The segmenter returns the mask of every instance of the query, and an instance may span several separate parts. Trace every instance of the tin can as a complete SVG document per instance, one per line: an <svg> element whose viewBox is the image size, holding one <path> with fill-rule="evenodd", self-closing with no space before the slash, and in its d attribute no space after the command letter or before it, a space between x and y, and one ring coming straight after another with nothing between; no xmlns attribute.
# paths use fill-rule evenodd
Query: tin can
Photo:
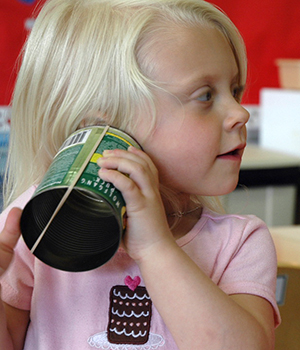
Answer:
<svg viewBox="0 0 300 350"><path fill-rule="evenodd" d="M120 130L107 126L93 126L81 129L69 136L56 155L47 172L23 211L21 219L21 232L27 246L38 259L51 266L61 270L75 272L91 270L104 264L114 255L118 248L126 226L125 221L126 204L122 195L111 183L99 179L97 160L106 149L127 149L131 145L140 149L139 145L132 137Z"/></svg>

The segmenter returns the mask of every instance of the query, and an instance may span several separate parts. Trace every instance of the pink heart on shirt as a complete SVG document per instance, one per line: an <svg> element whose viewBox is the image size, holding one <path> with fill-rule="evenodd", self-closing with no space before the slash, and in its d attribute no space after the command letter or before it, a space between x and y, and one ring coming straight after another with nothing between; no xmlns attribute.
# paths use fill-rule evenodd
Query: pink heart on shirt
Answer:
<svg viewBox="0 0 300 350"><path fill-rule="evenodd" d="M139 284L140 284L141 280L139 276L135 276L133 280L129 275L125 277L124 282L126 286L133 291L136 289Z"/></svg>

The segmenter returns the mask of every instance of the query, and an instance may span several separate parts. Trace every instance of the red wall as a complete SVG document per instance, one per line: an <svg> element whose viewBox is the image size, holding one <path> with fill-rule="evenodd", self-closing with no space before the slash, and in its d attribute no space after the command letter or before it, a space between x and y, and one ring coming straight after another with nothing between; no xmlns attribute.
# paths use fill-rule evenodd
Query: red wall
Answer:
<svg viewBox="0 0 300 350"><path fill-rule="evenodd" d="M300 0L210 0L215 4L222 8L234 22L240 31L246 43L249 61L249 74L248 89L243 103L259 103L259 90L263 87L278 87L277 69L274 62L275 58L300 58ZM0 0L0 106L9 104L16 74L15 65L16 60L27 33L25 22L31 15L38 0Z"/></svg>
<svg viewBox="0 0 300 350"><path fill-rule="evenodd" d="M5 105L9 104L16 74L15 63L27 34L26 26L29 24L26 21L32 17L31 15L37 3L37 0L0 0L0 105Z"/></svg>
<svg viewBox="0 0 300 350"><path fill-rule="evenodd" d="M225 11L235 24L241 33L245 41L248 53L249 67L248 91L246 93L244 103L259 103L259 90L263 87L279 87L277 68L274 62L277 58L300 58L300 0L212 0L212 2L220 7Z"/></svg>

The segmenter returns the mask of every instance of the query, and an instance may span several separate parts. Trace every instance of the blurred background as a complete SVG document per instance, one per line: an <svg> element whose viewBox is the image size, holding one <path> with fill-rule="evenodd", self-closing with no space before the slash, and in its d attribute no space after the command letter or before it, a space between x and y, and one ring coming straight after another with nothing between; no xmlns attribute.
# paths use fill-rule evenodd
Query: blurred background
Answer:
<svg viewBox="0 0 300 350"><path fill-rule="evenodd" d="M280 178L275 170L266 180L261 173L263 163L267 169L282 169L287 173L281 177L288 178L297 177L295 171L292 175L286 171L292 168L299 168L300 148L300 73L292 72L292 77L296 79L298 74L298 85L283 84L279 74L278 59L293 59L296 68L300 69L300 47L299 43L300 35L299 19L300 15L300 0L213 0L211 2L222 9L236 25L244 39L248 55L248 84L242 104L250 111L251 117L248 126L248 142L250 146L244 157L241 174L250 171L250 175L245 175L257 178L254 185L249 186L249 181L241 175L241 183L236 192L238 196L224 197L223 201L228 211L253 213L261 217L270 225L283 225L299 223L297 218L298 202L298 186L295 178L291 183ZM37 11L37 6L43 4L46 0L0 0L0 188L6 159L10 125L10 103L18 69L20 52L28 34L32 28ZM268 183L275 177L278 181Z"/></svg>
<svg viewBox="0 0 300 350"><path fill-rule="evenodd" d="M210 2L223 9L236 25L245 41L248 55L248 84L242 104L252 113L248 126L248 143L242 163L239 185L233 193L221 198L226 210L233 213L254 214L263 219L269 227L275 242L278 258L278 274L276 296L283 320L282 324L276 332L276 350L300 350L300 300L298 296L300 288L300 44L300 0L214 0ZM46 0L0 0L0 189L1 189L10 131L10 103L18 69L20 52L27 36L34 24L35 10L38 4L43 4ZM0 195L0 209L3 204Z"/></svg>

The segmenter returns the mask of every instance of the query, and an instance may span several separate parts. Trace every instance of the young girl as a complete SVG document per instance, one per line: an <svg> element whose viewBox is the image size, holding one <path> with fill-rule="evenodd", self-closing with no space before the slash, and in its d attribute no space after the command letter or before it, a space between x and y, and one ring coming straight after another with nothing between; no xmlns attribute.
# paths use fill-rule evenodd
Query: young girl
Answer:
<svg viewBox="0 0 300 350"><path fill-rule="evenodd" d="M276 258L273 244L265 224L254 216L226 215L219 213L208 196L226 195L236 187L242 155L246 144L246 124L250 116L240 104L246 78L246 58L243 43L235 27L221 11L201 0L49 0L40 12L26 46L14 95L11 128L11 142L5 200L6 208L1 217L0 259L3 306L0 310L0 348L8 350L125 349L205 350L224 349L274 349L274 329L280 322L275 298ZM122 192L127 206L127 226L121 248L108 263L91 271L75 273L54 269L35 258L20 238L19 223L21 210L28 201L64 140L79 127L101 123L112 125L129 133L142 145L143 151L135 149L106 151L98 162L100 179L111 182Z"/></svg>

